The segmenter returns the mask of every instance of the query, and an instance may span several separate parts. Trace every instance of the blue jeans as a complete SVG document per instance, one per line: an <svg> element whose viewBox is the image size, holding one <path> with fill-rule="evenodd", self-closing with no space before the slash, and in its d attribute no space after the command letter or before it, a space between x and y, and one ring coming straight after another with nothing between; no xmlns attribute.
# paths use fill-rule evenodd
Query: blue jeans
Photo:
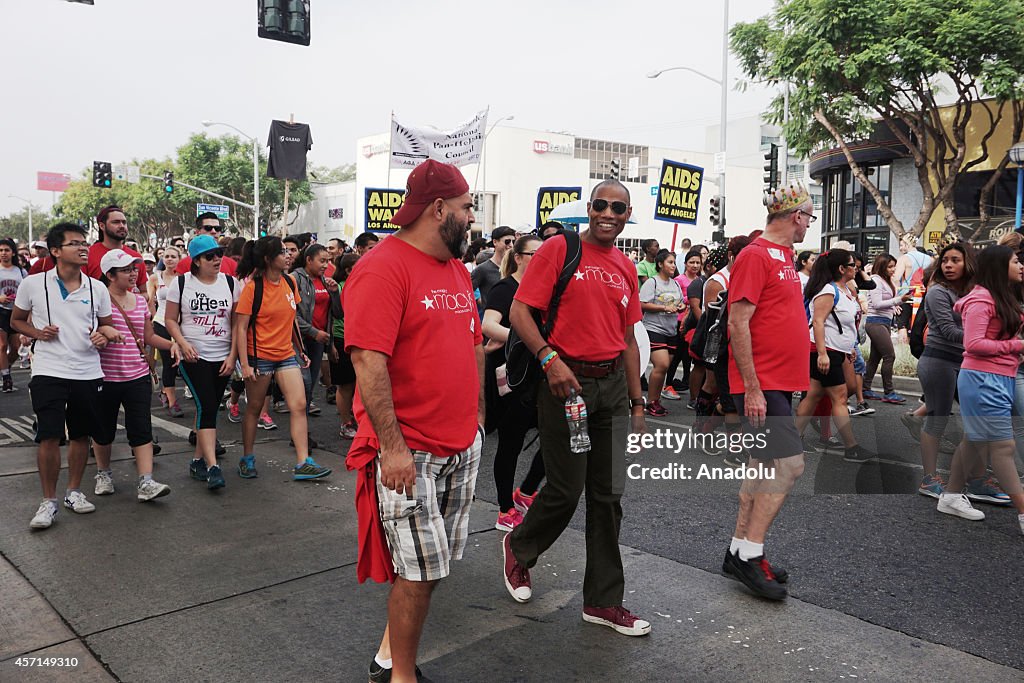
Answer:
<svg viewBox="0 0 1024 683"><path fill-rule="evenodd" d="M257 374L262 375L272 375L277 371L292 368L300 368L301 364L297 355L287 359L276 361L250 357L250 365L255 367Z"/></svg>
<svg viewBox="0 0 1024 683"><path fill-rule="evenodd" d="M312 394L318 378L320 377L321 365L325 348L323 344L307 338L305 341L306 354L310 361L309 367L302 369L303 378L305 389L307 408L312 400Z"/></svg>

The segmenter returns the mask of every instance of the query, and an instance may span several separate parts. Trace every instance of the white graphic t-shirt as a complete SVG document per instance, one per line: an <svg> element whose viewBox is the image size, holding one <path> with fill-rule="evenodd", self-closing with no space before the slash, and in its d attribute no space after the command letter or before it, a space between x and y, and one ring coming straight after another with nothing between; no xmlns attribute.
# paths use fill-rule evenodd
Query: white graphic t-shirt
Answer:
<svg viewBox="0 0 1024 683"><path fill-rule="evenodd" d="M231 340L231 320L230 313L234 304L238 301L242 287L238 282L233 282L233 293L227 281L228 276L218 272L218 279L213 284L207 285L191 274L187 272L183 290L176 279L167 289L167 301L179 304L181 311L181 327L183 336L195 348L201 359L213 362L223 361L230 354Z"/></svg>
<svg viewBox="0 0 1024 683"><path fill-rule="evenodd" d="M26 275L25 271L17 267L12 266L10 267L0 267L0 294L6 295L7 299L7 303L0 303L0 307L9 310L13 309L18 287Z"/></svg>

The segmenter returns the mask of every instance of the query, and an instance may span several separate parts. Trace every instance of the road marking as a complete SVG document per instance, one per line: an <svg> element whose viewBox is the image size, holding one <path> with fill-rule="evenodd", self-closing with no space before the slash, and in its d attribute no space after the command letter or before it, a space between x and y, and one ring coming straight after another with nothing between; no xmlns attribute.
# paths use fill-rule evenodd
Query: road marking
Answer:
<svg viewBox="0 0 1024 683"><path fill-rule="evenodd" d="M191 431L191 429L178 423L172 422L168 420L154 416L151 419L154 427L158 427L176 436L187 439Z"/></svg>
<svg viewBox="0 0 1024 683"><path fill-rule="evenodd" d="M15 416L6 418L0 418L0 446L14 445L33 441L35 437L35 431L32 426L33 421L33 416Z"/></svg>

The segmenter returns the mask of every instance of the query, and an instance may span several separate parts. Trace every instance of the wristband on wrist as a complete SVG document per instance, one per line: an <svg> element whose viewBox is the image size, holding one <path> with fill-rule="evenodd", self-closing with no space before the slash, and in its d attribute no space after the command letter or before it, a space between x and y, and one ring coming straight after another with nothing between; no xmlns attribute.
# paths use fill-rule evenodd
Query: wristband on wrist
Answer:
<svg viewBox="0 0 1024 683"><path fill-rule="evenodd" d="M541 362L541 369L546 373L550 368L551 364L558 356L557 352L552 350L549 354L547 354Z"/></svg>
<svg viewBox="0 0 1024 683"><path fill-rule="evenodd" d="M536 358L540 359L542 355L542 352L546 349L553 351L552 347L550 347L550 345L545 344L544 346L540 347L536 353Z"/></svg>

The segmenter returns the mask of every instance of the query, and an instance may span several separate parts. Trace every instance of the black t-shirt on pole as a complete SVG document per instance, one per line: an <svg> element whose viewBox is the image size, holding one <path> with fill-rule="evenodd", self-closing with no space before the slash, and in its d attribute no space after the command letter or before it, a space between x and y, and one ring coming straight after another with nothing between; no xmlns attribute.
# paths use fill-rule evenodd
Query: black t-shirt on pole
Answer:
<svg viewBox="0 0 1024 683"><path fill-rule="evenodd" d="M270 149L268 169L268 177L283 179L306 180L306 155L312 144L312 140L309 125L300 123L291 123L284 121L274 120L271 125L268 142Z"/></svg>

